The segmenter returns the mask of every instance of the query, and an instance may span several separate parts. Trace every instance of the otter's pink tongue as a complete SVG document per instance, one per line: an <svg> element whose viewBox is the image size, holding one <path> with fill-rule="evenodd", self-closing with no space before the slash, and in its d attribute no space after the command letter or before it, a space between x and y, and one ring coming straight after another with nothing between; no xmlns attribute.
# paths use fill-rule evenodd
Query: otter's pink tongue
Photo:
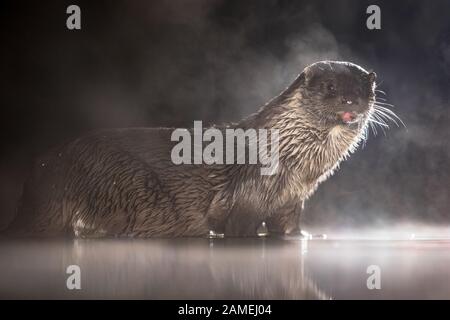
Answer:
<svg viewBox="0 0 450 320"><path fill-rule="evenodd" d="M353 121L355 118L355 114L352 112L344 112L341 116L341 117L343 121L343 122L347 123Z"/></svg>

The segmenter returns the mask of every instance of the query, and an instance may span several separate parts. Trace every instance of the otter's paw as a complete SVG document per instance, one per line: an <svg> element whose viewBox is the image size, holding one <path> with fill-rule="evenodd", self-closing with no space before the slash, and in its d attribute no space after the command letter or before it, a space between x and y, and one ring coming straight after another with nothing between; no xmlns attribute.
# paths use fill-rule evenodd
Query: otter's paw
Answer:
<svg viewBox="0 0 450 320"><path fill-rule="evenodd" d="M210 230L207 236L207 238L212 239L224 238L224 233L218 233L213 230Z"/></svg>
<svg viewBox="0 0 450 320"><path fill-rule="evenodd" d="M287 240L296 239L310 239L310 234L300 229L296 229L288 232L279 232L273 231L269 232L269 237Z"/></svg>
<svg viewBox="0 0 450 320"><path fill-rule="evenodd" d="M304 237L307 233L308 235L308 233L298 228L298 229L293 230L285 233L286 236L291 237Z"/></svg>

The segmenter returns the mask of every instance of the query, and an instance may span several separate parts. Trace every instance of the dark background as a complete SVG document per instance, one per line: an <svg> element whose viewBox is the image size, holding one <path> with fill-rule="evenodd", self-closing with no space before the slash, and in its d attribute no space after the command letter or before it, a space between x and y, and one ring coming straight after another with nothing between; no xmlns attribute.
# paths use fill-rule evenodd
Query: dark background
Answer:
<svg viewBox="0 0 450 320"><path fill-rule="evenodd" d="M258 109L266 100L279 93L307 64L324 59L336 59L352 61L377 72L381 90L385 91L396 112L407 125L370 138L366 146L342 165L339 172L322 185L307 205L305 221L312 224L332 226L375 225L416 222L435 224L450 224L450 117L449 113L450 63L450 1L229 1L215 0L193 1L15 1L1 1L0 20L1 137L0 156L0 227L5 226L13 216L16 203L33 157L50 147L93 129L109 127L153 126L192 126L194 119L212 123L239 119ZM80 5L82 14L82 30L72 32L66 28L66 7L71 4ZM366 8L370 3L381 6L382 29L371 31L366 28Z"/></svg>

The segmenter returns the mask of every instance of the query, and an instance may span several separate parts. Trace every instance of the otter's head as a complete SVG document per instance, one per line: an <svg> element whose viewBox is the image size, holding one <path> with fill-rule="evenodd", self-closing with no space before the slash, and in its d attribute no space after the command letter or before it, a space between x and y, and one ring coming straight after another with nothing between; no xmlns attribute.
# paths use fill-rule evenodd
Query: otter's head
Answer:
<svg viewBox="0 0 450 320"><path fill-rule="evenodd" d="M375 95L375 82L376 74L373 72L369 72L358 66L348 62L326 61L321 61L308 66L299 77L302 100L306 102L301 105L308 114L317 127L325 129L339 125L346 126L350 128L360 128L359 124L362 124L369 115Z"/></svg>

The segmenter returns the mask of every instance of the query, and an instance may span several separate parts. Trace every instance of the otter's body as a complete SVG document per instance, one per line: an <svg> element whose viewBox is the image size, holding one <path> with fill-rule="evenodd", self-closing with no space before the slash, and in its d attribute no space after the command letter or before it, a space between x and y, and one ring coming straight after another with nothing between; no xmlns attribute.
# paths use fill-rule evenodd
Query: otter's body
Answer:
<svg viewBox="0 0 450 320"><path fill-rule="evenodd" d="M247 129L279 129L279 165L275 175L261 175L260 166L252 164L206 165L175 165L171 159L171 151L175 143L171 141L172 128L141 128L106 130L85 136L58 148L36 161L34 171L26 185L13 228L25 234L53 235L66 234L89 237L112 236L166 237L189 236L206 236L211 230L230 236L253 236L260 223L265 221L270 233L295 234L299 232L299 220L304 200L313 194L319 184L332 174L342 160L357 147L369 120L374 92L374 76L356 65L337 62L320 62L309 67L280 95L268 103L257 113L229 127Z"/></svg>

